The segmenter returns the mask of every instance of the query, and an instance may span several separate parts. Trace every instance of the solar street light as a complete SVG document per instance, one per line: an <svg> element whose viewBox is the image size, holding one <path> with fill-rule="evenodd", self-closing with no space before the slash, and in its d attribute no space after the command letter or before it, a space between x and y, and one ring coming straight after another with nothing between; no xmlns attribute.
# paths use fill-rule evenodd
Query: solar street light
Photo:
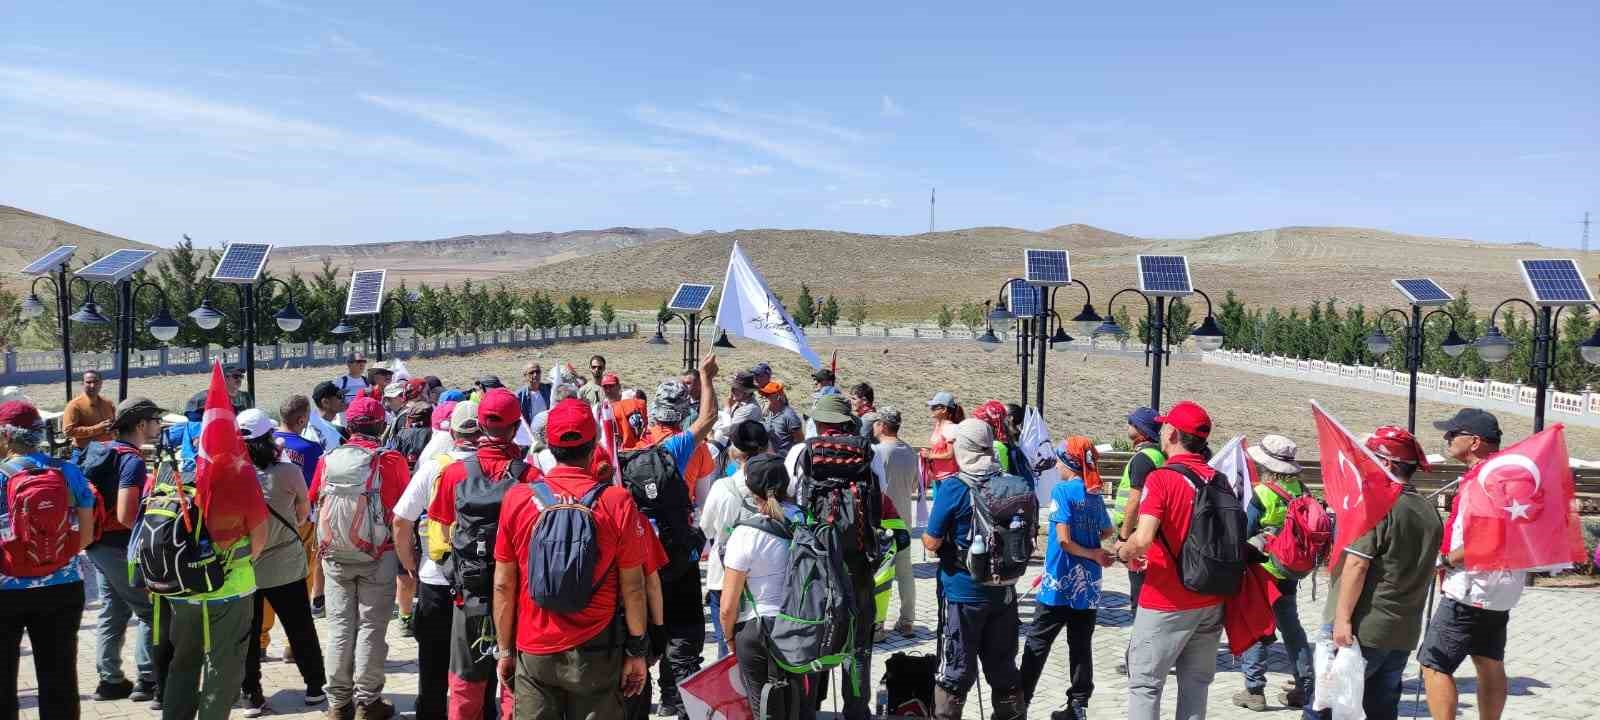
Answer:
<svg viewBox="0 0 1600 720"><path fill-rule="evenodd" d="M1093 330L1093 335L1098 336L1104 335L1115 337L1122 337L1126 335L1126 332L1114 318L1107 318L1098 326Z"/></svg>
<svg viewBox="0 0 1600 720"><path fill-rule="evenodd" d="M45 309L44 304L37 294L31 292L28 297L20 304L20 315L25 319L31 320L39 317L44 313Z"/></svg>
<svg viewBox="0 0 1600 720"><path fill-rule="evenodd" d="M174 319L167 305L163 302L156 313L147 323L147 328L153 337L164 343L170 343L177 335L180 329L178 322Z"/></svg>
<svg viewBox="0 0 1600 720"><path fill-rule="evenodd" d="M221 312L215 309L210 298L205 296L197 308L189 313L190 317L200 329L209 331L218 328L226 317Z"/></svg>
<svg viewBox="0 0 1600 720"><path fill-rule="evenodd" d="M693 372L699 364L700 328L706 320L714 320L714 316L701 316L715 288L713 284L681 283L675 291L666 306L670 319L676 319L684 325L682 341L682 359L685 372ZM650 345L669 345L663 334L664 322L658 318L657 331L646 343ZM718 348L734 348L723 330L712 346ZM822 307L819 300L817 308Z"/></svg>
<svg viewBox="0 0 1600 720"><path fill-rule="evenodd" d="M273 315L276 324L283 332L290 333L294 332L301 328L304 322L304 317L297 308L291 296L289 303L282 309Z"/></svg>
<svg viewBox="0 0 1600 720"><path fill-rule="evenodd" d="M1021 377L1020 402L1025 406L1029 405L1030 362L1037 365L1032 377L1034 386L1034 406L1042 410L1044 402L1047 350L1065 351L1072 338L1066 334L1061 317L1055 310L1055 297L1060 288L1075 284L1083 288L1086 294L1086 305L1073 320L1075 330L1086 333L1101 321L1093 309L1088 286L1071 275L1069 251L1057 249L1024 249L1024 276L1008 279L1001 285L996 300L985 302L985 318L990 324L985 333L975 339L986 352L992 352L1000 343L991 325L1015 320L1017 350L1016 355Z"/></svg>
<svg viewBox="0 0 1600 720"><path fill-rule="evenodd" d="M717 339L713 344L713 348L726 349L734 349L735 347L729 340L726 330L721 330Z"/></svg>
<svg viewBox="0 0 1600 720"><path fill-rule="evenodd" d="M1016 317L1009 309L1005 300L1002 298L995 304L993 308L987 315L989 322L1003 322L1015 319Z"/></svg>
<svg viewBox="0 0 1600 720"><path fill-rule="evenodd" d="M1000 345L1001 341L996 335L992 327L986 327L985 332L975 338L981 350L987 353L994 352Z"/></svg>
<svg viewBox="0 0 1600 720"><path fill-rule="evenodd" d="M65 395L68 402L74 397L70 331L68 315L72 307L71 294L71 280L68 269L76 249L76 245L65 245L53 249L45 255L33 261L22 270L23 274L36 276L30 289L29 297L21 303L20 314L26 320L41 317L46 308L37 294L41 281L53 287L56 307L57 332L60 337Z"/></svg>
<svg viewBox="0 0 1600 720"><path fill-rule="evenodd" d="M341 318L341 322L329 331L332 335L342 336L351 335L357 332L357 328L350 324L350 320L347 316Z"/></svg>
<svg viewBox="0 0 1600 720"><path fill-rule="evenodd" d="M90 298L85 300L78 310L69 317L70 321L88 325L105 325L111 322L106 316L101 313L98 305L92 298L92 293Z"/></svg>
<svg viewBox="0 0 1600 720"><path fill-rule="evenodd" d="M1208 314L1199 327L1190 333L1196 342L1196 346L1203 352L1210 352L1220 349L1226 337L1216 322L1214 316Z"/></svg>
<svg viewBox="0 0 1600 720"><path fill-rule="evenodd" d="M1052 351L1059 352L1064 352L1070 349L1070 344L1074 339L1066 333L1063 327L1058 324L1054 332L1049 339L1050 347Z"/></svg>
<svg viewBox="0 0 1600 720"><path fill-rule="evenodd" d="M1168 306L1178 298L1198 293L1205 298L1207 307L1206 317L1200 326L1191 332L1200 351L1208 352L1221 347L1224 335L1215 322L1211 300L1206 294L1194 288L1187 259L1178 255L1138 255L1136 269L1137 287L1126 288L1115 293L1107 304L1106 319L1095 328L1095 335L1126 336L1126 331L1114 318L1113 308L1116 298L1127 291L1137 294L1146 302L1148 333L1146 339L1146 361L1151 369L1151 407L1160 408L1162 369L1171 359L1172 330L1167 321Z"/></svg>
<svg viewBox="0 0 1600 720"><path fill-rule="evenodd" d="M1381 342L1374 342L1382 332L1381 318L1392 313L1399 315L1401 326L1405 328L1404 343L1405 354L1404 365L1409 376L1408 391L1408 430L1415 432L1418 376L1423 362L1425 337L1424 329L1428 321L1440 315L1449 319L1451 325L1439 348L1450 358L1459 357L1468 345L1457 332L1457 318L1442 307L1453 300L1453 296L1430 278L1401 278L1392 281L1393 286L1411 305L1409 313L1396 309L1389 309L1380 314L1380 322L1367 339L1367 349L1374 355L1386 354L1395 344L1385 335ZM1435 308L1424 313L1424 309L1431 306Z"/></svg>
<svg viewBox="0 0 1600 720"><path fill-rule="evenodd" d="M1393 345L1391 338L1382 330L1381 326L1375 325L1373 329L1364 341L1368 352L1373 355L1385 355L1392 349Z"/></svg>
<svg viewBox="0 0 1600 720"><path fill-rule="evenodd" d="M1496 363L1504 361L1509 355L1513 348L1513 343L1505 337L1497 326L1491 325L1485 334L1476 341L1473 346L1480 358L1489 363Z"/></svg>
<svg viewBox="0 0 1600 720"><path fill-rule="evenodd" d="M1092 335L1103 321L1102 317L1095 311L1092 305L1087 300L1080 313L1071 320L1074 328L1080 335Z"/></svg>
<svg viewBox="0 0 1600 720"><path fill-rule="evenodd" d="M401 321L394 326L391 331L393 336L403 341L408 341L415 336L415 329L408 316L403 315Z"/></svg>
<svg viewBox="0 0 1600 720"><path fill-rule="evenodd" d="M1441 344L1442 351L1448 356L1452 358L1460 357L1466 349L1468 344L1457 332L1453 324Z"/></svg>
<svg viewBox="0 0 1600 720"><path fill-rule="evenodd" d="M646 342L647 345L658 346L665 346L669 344L662 333L663 328L662 323L658 320L657 326L653 335Z"/></svg>

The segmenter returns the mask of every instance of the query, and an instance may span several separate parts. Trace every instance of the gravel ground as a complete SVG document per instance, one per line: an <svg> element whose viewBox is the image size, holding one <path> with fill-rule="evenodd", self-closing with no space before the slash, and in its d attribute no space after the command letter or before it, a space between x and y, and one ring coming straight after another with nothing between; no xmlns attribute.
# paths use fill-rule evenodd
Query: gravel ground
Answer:
<svg viewBox="0 0 1600 720"><path fill-rule="evenodd" d="M1405 398L1258 375L1211 364L1176 360L1164 370L1163 403L1194 399L1211 411L1218 442L1241 433L1253 438L1277 432L1299 440L1305 457L1316 457L1315 434L1307 402L1314 398L1354 432L1365 432L1380 424L1405 422ZM907 419L903 436L920 445L930 432L922 404L937 390L951 390L969 410L990 398L1015 401L1020 376L1008 347L987 355L969 341L928 341L816 338L813 346L824 359L837 349L841 387L864 380L875 386L879 404L898 405ZM1056 434L1085 434L1105 443L1124 435L1123 415L1134 406L1148 402L1150 370L1138 359L1068 352L1051 354L1047 366L1046 419ZM420 359L406 363L414 375L436 374L452 386L466 386L483 374L497 374L512 387L520 382L522 363L537 358L548 369L559 359L586 370L589 354L604 354L627 387L649 388L678 369L681 355L676 344L660 348L632 339ZM790 401L804 406L812 388L807 365L797 355L772 347L742 341L737 349L719 352L724 378L763 359L773 365L777 377L790 385ZM315 383L337 374L332 368L257 369L259 403L270 412L290 393L308 393ZM180 409L186 398L205 386L206 375L134 379L130 391L149 396L165 407ZM1567 441L1573 456L1600 457L1600 430L1570 426ZM59 409L60 385L28 386L25 391L51 409ZM1500 418L1508 438L1519 439L1531 432L1531 418L1507 415ZM1456 408L1432 402L1419 403L1419 426L1453 413ZM1442 440L1430 428L1420 434L1431 453L1442 450Z"/></svg>

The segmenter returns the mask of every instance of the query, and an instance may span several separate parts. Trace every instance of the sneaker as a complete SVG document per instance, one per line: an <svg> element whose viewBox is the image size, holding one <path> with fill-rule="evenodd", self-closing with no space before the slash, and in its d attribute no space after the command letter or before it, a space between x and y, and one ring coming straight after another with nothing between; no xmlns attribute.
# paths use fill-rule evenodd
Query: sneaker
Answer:
<svg viewBox="0 0 1600 720"><path fill-rule="evenodd" d="M883 626L879 626L874 629L873 642L876 644L886 642L889 638L889 633Z"/></svg>
<svg viewBox="0 0 1600 720"><path fill-rule="evenodd" d="M1264 694L1260 692L1251 692L1247 690L1234 693L1232 699L1235 705L1257 712L1261 712L1267 709Z"/></svg>
<svg viewBox="0 0 1600 720"><path fill-rule="evenodd" d="M305 692L305 703L308 707L320 704L326 701L326 696L325 691L319 688L317 689L307 688Z"/></svg>
<svg viewBox="0 0 1600 720"><path fill-rule="evenodd" d="M399 617L401 628L400 634L403 638L415 638L414 622L414 615L402 615Z"/></svg>
<svg viewBox="0 0 1600 720"><path fill-rule="evenodd" d="M381 698L370 703L357 705L354 716L355 720L390 720L395 717L395 707Z"/></svg>
<svg viewBox="0 0 1600 720"><path fill-rule="evenodd" d="M267 702L264 696L261 692L250 692L245 695L244 700L244 709L243 716L247 718L257 718L262 716L267 710Z"/></svg>
<svg viewBox="0 0 1600 720"><path fill-rule="evenodd" d="M99 682L93 695L94 701L112 701L125 699L129 697L134 689L134 683L125 679L116 683Z"/></svg>
<svg viewBox="0 0 1600 720"><path fill-rule="evenodd" d="M1288 691L1281 696L1282 703L1287 707L1296 708L1302 708L1310 703L1305 690L1295 688Z"/></svg>
<svg viewBox="0 0 1600 720"><path fill-rule="evenodd" d="M158 687L154 682L138 682L134 686L128 698L135 702L148 702L152 700L159 694Z"/></svg>
<svg viewBox="0 0 1600 720"><path fill-rule="evenodd" d="M914 623L908 621L896 623L895 631L902 636L908 638L914 637L916 633Z"/></svg>
<svg viewBox="0 0 1600 720"><path fill-rule="evenodd" d="M1054 711L1051 715L1051 720L1087 720L1087 713L1086 706L1069 700L1068 707Z"/></svg>
<svg viewBox="0 0 1600 720"><path fill-rule="evenodd" d="M329 706L325 714L326 720L355 720L356 714L356 708L353 703L341 706Z"/></svg>

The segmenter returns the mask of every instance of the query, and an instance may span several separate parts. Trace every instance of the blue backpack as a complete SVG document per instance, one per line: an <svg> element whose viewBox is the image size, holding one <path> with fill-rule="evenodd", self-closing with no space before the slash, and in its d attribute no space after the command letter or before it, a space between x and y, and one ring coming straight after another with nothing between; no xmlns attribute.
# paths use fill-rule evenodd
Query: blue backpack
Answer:
<svg viewBox="0 0 1600 720"><path fill-rule="evenodd" d="M604 580L609 568L598 568L599 545L593 507L607 486L598 482L580 499L555 495L545 482L532 484L533 500L540 512L530 538L528 569L528 590L535 603L547 611L559 614L574 614L588 607L593 596Z"/></svg>

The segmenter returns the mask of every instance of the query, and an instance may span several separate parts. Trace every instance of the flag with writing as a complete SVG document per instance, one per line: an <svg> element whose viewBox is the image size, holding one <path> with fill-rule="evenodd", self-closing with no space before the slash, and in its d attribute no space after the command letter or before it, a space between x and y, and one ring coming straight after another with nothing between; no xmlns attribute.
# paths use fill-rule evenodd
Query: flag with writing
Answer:
<svg viewBox="0 0 1600 720"><path fill-rule="evenodd" d="M266 519L266 508L254 468L245 450L220 363L215 361L206 400L195 462L195 482L196 496L204 513L206 527L214 544L220 547L228 547Z"/></svg>
<svg viewBox="0 0 1600 720"><path fill-rule="evenodd" d="M732 248L717 311L716 325L729 333L752 340L784 348L800 355L816 370L822 367L820 359L809 346L803 329L796 323L783 305L769 289L762 275L755 269L736 242Z"/></svg>
<svg viewBox="0 0 1600 720"><path fill-rule="evenodd" d="M1463 476L1460 486L1459 508L1465 566L1471 570L1559 570L1584 561L1584 545L1575 502L1574 479L1569 464L1563 426L1558 423L1482 461Z"/></svg>
<svg viewBox="0 0 1600 720"><path fill-rule="evenodd" d="M753 714L742 683L735 656L728 655L710 664L682 681L678 685L687 716L693 720L753 720Z"/></svg>
<svg viewBox="0 0 1600 720"><path fill-rule="evenodd" d="M1404 487L1372 453L1336 420L1326 412L1313 400L1311 404L1317 434L1325 503L1337 518L1335 535L1330 555L1330 568L1341 561L1344 548L1356 539L1373 529L1393 506Z"/></svg>
<svg viewBox="0 0 1600 720"><path fill-rule="evenodd" d="M1232 439L1213 455L1208 464L1227 480L1231 489L1243 504L1248 504L1253 486L1256 482L1255 466L1246 453L1248 446L1246 437L1242 435Z"/></svg>

